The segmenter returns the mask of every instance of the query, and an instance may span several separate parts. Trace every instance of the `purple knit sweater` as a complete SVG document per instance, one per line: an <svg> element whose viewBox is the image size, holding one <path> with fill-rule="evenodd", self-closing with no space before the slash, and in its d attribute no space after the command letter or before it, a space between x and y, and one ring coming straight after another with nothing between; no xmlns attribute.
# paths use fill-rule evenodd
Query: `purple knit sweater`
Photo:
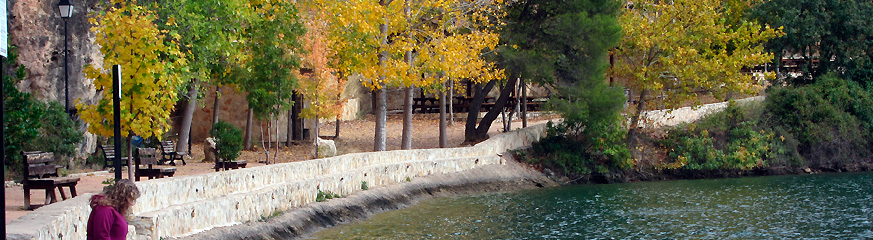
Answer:
<svg viewBox="0 0 873 240"><path fill-rule="evenodd" d="M92 211L89 218L87 228L87 240L125 240L128 232L128 225L126 220L120 213L110 206L96 205L95 203L104 197L96 194L91 200Z"/></svg>

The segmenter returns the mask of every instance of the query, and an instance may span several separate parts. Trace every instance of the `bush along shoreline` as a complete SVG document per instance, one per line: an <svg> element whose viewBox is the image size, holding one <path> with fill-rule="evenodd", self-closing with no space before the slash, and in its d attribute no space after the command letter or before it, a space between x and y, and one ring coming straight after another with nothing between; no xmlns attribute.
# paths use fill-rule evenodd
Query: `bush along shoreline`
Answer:
<svg viewBox="0 0 873 240"><path fill-rule="evenodd" d="M626 145L616 144L623 134L607 137L597 137L594 145L568 135L561 124L550 125L548 136L530 148L514 152L521 160L535 166L565 183L603 183L679 179L714 178L832 172L848 172L873 171L873 156L871 152L873 128L873 86L866 86L828 74L812 84L794 87L775 87L768 90L765 101L740 104L731 102L725 110L708 116L696 122L667 128L643 130L635 140L636 146L629 151L633 154L615 154L627 151ZM597 145L597 141L614 143L608 147Z"/></svg>

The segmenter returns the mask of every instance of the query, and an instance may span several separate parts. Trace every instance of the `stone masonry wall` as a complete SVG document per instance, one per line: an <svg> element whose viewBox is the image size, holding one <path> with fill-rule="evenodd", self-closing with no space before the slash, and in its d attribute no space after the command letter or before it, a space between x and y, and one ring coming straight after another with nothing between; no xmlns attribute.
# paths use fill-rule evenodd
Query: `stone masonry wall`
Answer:
<svg viewBox="0 0 873 240"><path fill-rule="evenodd" d="M129 239L158 239L162 237L183 236L207 230L211 228L258 220L279 211L285 211L314 201L319 190L333 192L342 196L349 195L361 190L361 183L365 181L372 187L403 182L419 177L433 174L458 172L484 165L501 163L499 154L511 149L524 147L541 138L545 133L545 124L496 135L488 140L471 147L407 150L350 154L329 158L256 167L206 174L159 179L136 183L143 193L133 210L135 218L131 223ZM87 200L91 194L84 194L75 198L41 208L7 225L7 239L84 239L87 217L90 213Z"/></svg>

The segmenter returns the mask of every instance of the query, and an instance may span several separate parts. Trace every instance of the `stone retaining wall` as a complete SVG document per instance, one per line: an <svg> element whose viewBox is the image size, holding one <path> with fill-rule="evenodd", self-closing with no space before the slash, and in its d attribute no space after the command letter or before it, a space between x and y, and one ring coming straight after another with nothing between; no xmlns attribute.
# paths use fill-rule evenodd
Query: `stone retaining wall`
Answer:
<svg viewBox="0 0 873 240"><path fill-rule="evenodd" d="M729 104L729 102L721 102L717 103L707 104L695 108L689 107L685 107L673 110L655 110L644 112L639 122L640 126L645 128L675 126L684 123L694 122L707 115L724 110ZM763 96L758 96L735 100L739 104L743 104L762 101L766 98Z"/></svg>
<svg viewBox="0 0 873 240"><path fill-rule="evenodd" d="M137 183L143 194L132 211L135 216L128 239L159 239L163 237L184 236L217 227L258 220L314 201L319 190L348 195L361 190L361 184L364 180L371 187L397 183L432 174L460 172L484 165L500 163L499 154L511 149L524 147L541 138L545 133L545 124L535 126L497 135L475 146L443 149L422 149L350 154L329 158L248 168L214 173L151 180ZM7 225L7 239L84 239L87 220L90 210L88 203L89 194L83 194L75 198L43 207Z"/></svg>

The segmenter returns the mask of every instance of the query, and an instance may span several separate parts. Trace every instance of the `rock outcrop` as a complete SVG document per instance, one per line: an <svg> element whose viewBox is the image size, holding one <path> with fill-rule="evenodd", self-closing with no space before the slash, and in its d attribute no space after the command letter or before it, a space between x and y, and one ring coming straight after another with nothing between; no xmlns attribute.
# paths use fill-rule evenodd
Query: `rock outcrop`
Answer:
<svg viewBox="0 0 873 240"><path fill-rule="evenodd" d="M30 93L42 102L57 101L64 105L65 97L65 62L64 58L65 20L60 17L57 6L57 1L27 0L9 0L7 4L9 39L8 44L17 48L13 50L18 56L17 62L27 69L25 79L16 85L19 90ZM96 101L97 94L91 81L86 79L82 70L85 65L102 65L102 55L99 51L99 47L94 43L95 35L89 32L91 25L87 20L97 8L98 1L72 1L75 5L72 17L66 19L68 52L67 66L70 109L75 109L75 102L92 103ZM96 151L96 137L92 134L85 134L85 139L79 146L79 154L82 155ZM81 124L80 130L85 131L87 126Z"/></svg>

